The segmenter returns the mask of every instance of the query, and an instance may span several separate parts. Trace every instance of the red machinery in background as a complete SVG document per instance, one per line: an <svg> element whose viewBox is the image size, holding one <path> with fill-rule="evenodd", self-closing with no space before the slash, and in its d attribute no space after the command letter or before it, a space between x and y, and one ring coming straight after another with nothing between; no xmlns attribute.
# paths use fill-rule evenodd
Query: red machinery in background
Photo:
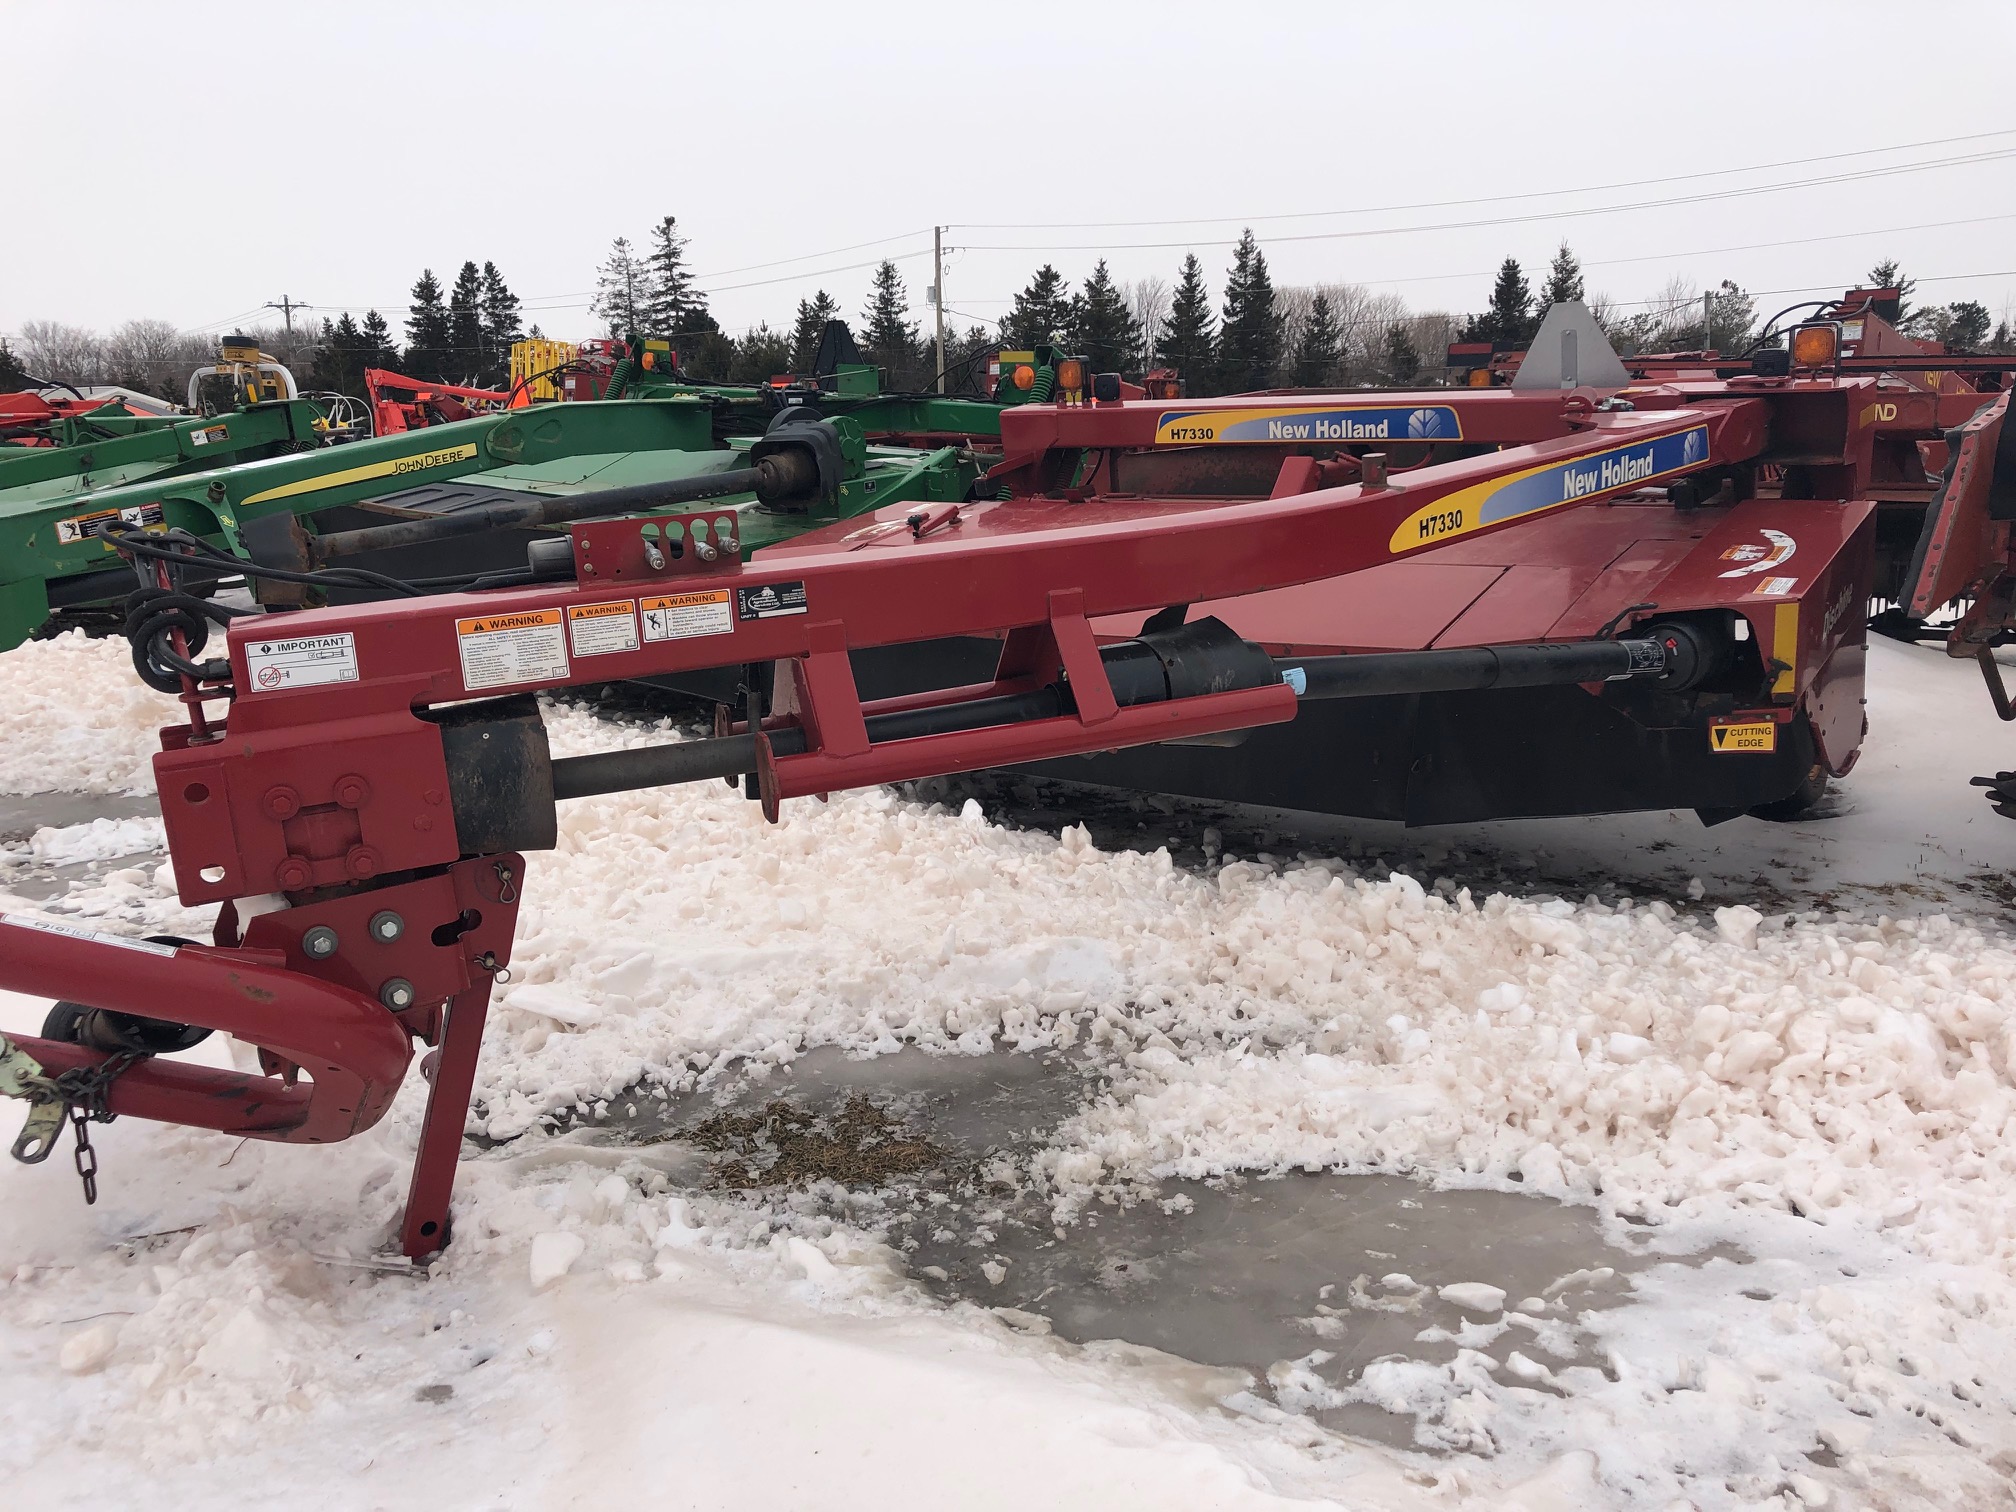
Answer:
<svg viewBox="0 0 2016 1512"><path fill-rule="evenodd" d="M388 370L367 368L362 375L376 435L383 436L530 404L522 394L415 380Z"/></svg>
<svg viewBox="0 0 2016 1512"><path fill-rule="evenodd" d="M414 1257L440 1248L491 983L508 966L529 853L556 844L558 802L683 781L736 778L773 818L784 799L947 772L1044 763L1098 780L1210 794L1284 773L1347 813L1395 806L1405 818L1693 803L1712 815L1799 799L1813 772L1846 771L1862 737L1863 612L1873 565L1872 479L1882 448L1937 432L1939 396L1891 377L1834 372L1840 333L1795 341L1788 371L1633 386L1569 325L1544 333L1523 389L1158 401L1090 399L1016 406L1002 415L1004 457L974 501L837 522L745 559L729 512L578 521L538 582L229 623L224 657L198 661L212 606L175 588L190 542L133 531L111 537L155 585L131 633L152 674L181 686L188 721L165 732L155 771L181 900L222 905L213 944L129 941L18 915L0 920L0 988L64 998L44 1036L0 1043L0 1085L31 1104L18 1156L45 1157L64 1125L120 1112L283 1141L330 1142L369 1127L386 1109L416 1040L437 1050L401 1244ZM555 760L548 752L537 694L580 683L708 676L729 669L714 738ZM979 675L863 696L880 657L914 673L946 646L983 649ZM215 1027L260 1046L263 1076L189 1067L162 1054ZM818 471L817 422L768 437L755 463L810 486ZM242 914L236 900L275 896L286 906Z"/></svg>
<svg viewBox="0 0 2016 1512"><path fill-rule="evenodd" d="M115 397L87 398L80 396L69 399L52 396L52 389L0 393L0 445L46 446L55 444L48 434L54 422L80 417L119 402ZM116 412L125 413L123 406Z"/></svg>

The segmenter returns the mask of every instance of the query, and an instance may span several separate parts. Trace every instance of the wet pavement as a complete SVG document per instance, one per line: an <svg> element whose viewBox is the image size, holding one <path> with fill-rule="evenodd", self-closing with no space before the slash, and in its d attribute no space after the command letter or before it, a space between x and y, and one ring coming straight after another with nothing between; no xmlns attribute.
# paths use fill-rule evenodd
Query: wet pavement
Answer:
<svg viewBox="0 0 2016 1512"><path fill-rule="evenodd" d="M160 810L156 797L53 792L26 796L0 795L0 848L14 852L0 866L0 890L30 901L41 902L68 894L73 883L92 883L123 867L142 866L151 872L161 861L156 852L54 865L43 863L20 853L39 828L87 824L98 818L117 819L158 816Z"/></svg>

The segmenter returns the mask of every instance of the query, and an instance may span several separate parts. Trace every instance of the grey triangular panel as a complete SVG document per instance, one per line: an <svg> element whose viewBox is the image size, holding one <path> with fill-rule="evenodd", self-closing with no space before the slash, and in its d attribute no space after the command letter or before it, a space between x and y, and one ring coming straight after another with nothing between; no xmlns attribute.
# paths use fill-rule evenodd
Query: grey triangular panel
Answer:
<svg viewBox="0 0 2016 1512"><path fill-rule="evenodd" d="M1628 385L1631 379L1588 308L1576 300L1551 305L1510 385L1514 390L1619 389Z"/></svg>

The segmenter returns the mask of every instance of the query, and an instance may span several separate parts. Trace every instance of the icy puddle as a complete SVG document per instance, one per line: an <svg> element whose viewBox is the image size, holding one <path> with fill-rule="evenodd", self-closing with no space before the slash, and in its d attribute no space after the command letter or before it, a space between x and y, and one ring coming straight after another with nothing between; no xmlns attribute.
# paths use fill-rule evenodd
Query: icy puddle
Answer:
<svg viewBox="0 0 2016 1512"><path fill-rule="evenodd" d="M1082 1343L1119 1340L1225 1370L1217 1388L1226 1398L1248 1393L1352 1435L1401 1448L1420 1448L1414 1414L1336 1397L1362 1393L1365 1368L1383 1360L1441 1366L1468 1350L1486 1355L1510 1378L1550 1392L1557 1372L1604 1365L1581 1318L1630 1302L1630 1274L1660 1262L1643 1251L1609 1242L1594 1212L1543 1198L1486 1190L1437 1191L1398 1177L1301 1172L1160 1183L1059 1226L1030 1163L1062 1123L1105 1087L1096 1064L1077 1054L934 1056L913 1049L865 1060L822 1048L782 1071L744 1077L729 1090L670 1099L615 1097L593 1127L627 1142L683 1144L706 1185L801 1209L815 1206L887 1234L911 1276L939 1298L993 1308L1014 1326Z"/></svg>

